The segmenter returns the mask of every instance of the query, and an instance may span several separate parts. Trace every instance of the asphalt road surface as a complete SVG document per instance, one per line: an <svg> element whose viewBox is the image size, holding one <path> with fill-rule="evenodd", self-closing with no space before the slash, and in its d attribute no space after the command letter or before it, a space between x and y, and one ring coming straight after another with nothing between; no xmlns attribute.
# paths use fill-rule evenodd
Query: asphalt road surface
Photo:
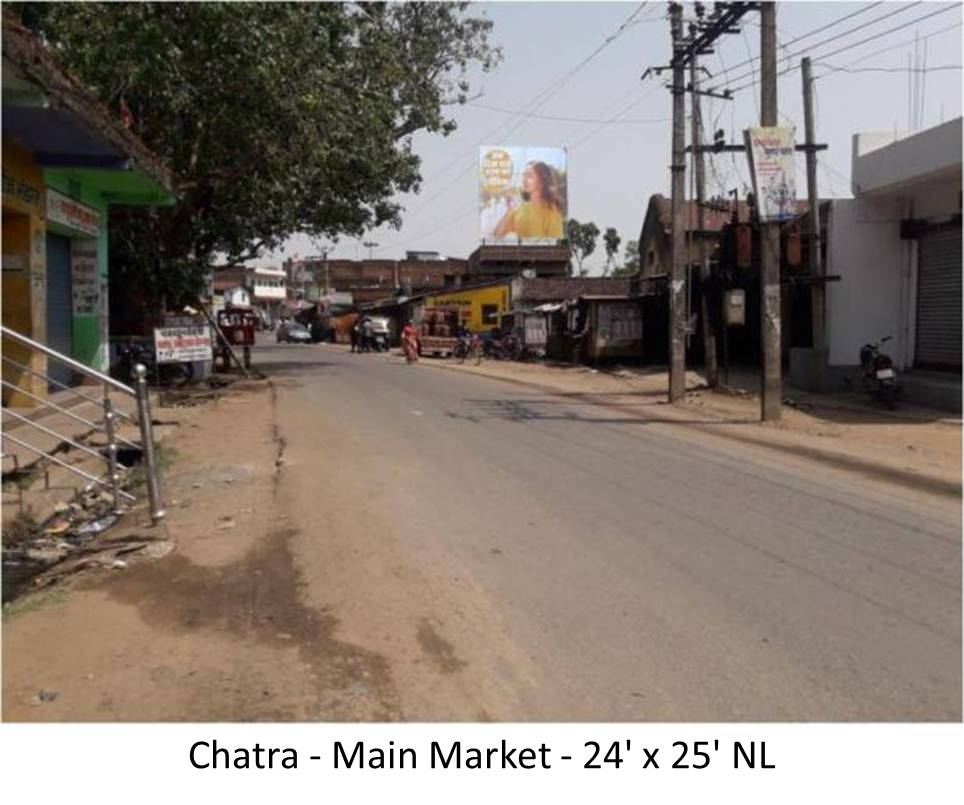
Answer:
<svg viewBox="0 0 964 805"><path fill-rule="evenodd" d="M642 418L508 383L426 365L407 366L395 355L352 355L337 346L259 347L255 361L273 376L283 448L282 495L298 531L292 547L306 604L337 615L340 636L370 651L397 707L391 715L409 719L614 720L961 720L961 533L960 516L841 484L840 475L775 468L736 446L725 452L700 445Z"/></svg>

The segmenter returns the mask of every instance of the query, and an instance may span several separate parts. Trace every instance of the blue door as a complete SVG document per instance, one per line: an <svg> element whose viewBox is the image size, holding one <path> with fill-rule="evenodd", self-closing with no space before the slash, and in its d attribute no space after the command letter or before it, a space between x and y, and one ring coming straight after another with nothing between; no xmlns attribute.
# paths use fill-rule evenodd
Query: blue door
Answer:
<svg viewBox="0 0 964 805"><path fill-rule="evenodd" d="M59 235L48 233L46 241L47 315L47 345L53 349L72 358L72 299L70 245L70 239ZM64 384L72 384L74 372L57 361L49 360L47 373L50 378ZM57 387L51 384L50 391L56 390Z"/></svg>

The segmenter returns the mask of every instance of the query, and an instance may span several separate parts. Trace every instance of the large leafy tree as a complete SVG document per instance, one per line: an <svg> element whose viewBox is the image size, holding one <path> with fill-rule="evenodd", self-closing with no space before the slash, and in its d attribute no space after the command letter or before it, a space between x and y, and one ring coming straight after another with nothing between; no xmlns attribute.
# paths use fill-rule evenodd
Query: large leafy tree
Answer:
<svg viewBox="0 0 964 805"><path fill-rule="evenodd" d="M567 224L567 236L572 256L576 262L579 276L585 276L586 272L583 267L583 261L595 251L597 241L600 231L597 225L592 222L583 223L572 217Z"/></svg>
<svg viewBox="0 0 964 805"><path fill-rule="evenodd" d="M639 272L640 266L639 244L637 240L632 239L626 242L624 265L614 268L613 276L619 277L624 276L630 276Z"/></svg>
<svg viewBox="0 0 964 805"><path fill-rule="evenodd" d="M606 255L606 262L604 275L608 275L612 269L613 262L618 251L621 240L616 229L608 226L604 233L603 238Z"/></svg>
<svg viewBox="0 0 964 805"><path fill-rule="evenodd" d="M394 194L420 188L419 158L412 149L412 135L421 130L447 135L456 125L446 114L447 106L466 99L468 71L475 65L487 71L499 60L499 51L490 44L491 21L469 15L466 3L25 3L8 5L58 53L65 66L120 115L130 113L132 130L173 170L179 203L170 208L124 210L112 217L112 275L124 282L134 279L152 298L173 301L194 293L204 272L219 254L235 264L277 247L296 231L320 238L356 235L383 224L399 225L401 213Z"/></svg>

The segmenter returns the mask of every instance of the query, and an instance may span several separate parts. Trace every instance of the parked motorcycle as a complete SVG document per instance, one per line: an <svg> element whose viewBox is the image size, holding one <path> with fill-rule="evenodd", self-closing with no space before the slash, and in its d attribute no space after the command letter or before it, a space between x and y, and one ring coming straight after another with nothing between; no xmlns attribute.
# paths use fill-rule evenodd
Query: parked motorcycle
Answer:
<svg viewBox="0 0 964 805"><path fill-rule="evenodd" d="M862 346L859 353L863 386L866 392L874 399L883 403L891 410L896 409L896 397L898 388L897 379L897 374L890 356L880 351L880 346L890 340L892 336L888 336L875 343Z"/></svg>
<svg viewBox="0 0 964 805"><path fill-rule="evenodd" d="M134 368L137 364L142 364L147 368L146 379L149 384L156 384L163 387L181 388L194 378L194 366L189 363L157 363L156 354L153 344L132 342L118 346L118 362L113 373L123 381L133 384L136 379Z"/></svg>

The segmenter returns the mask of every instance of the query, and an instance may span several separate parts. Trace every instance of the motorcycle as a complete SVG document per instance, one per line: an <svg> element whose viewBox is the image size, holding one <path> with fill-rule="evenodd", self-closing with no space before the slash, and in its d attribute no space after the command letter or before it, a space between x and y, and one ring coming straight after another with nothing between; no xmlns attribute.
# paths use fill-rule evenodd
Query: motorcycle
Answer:
<svg viewBox="0 0 964 805"><path fill-rule="evenodd" d="M372 347L375 352L389 352L389 343L387 334L381 333L377 333L371 338Z"/></svg>
<svg viewBox="0 0 964 805"><path fill-rule="evenodd" d="M862 346L859 354L862 377L862 383L865 390L872 398L883 403L891 410L896 409L896 399L898 387L897 380L897 374L890 356L880 351L880 346L890 340L892 336L888 336L875 343Z"/></svg>
<svg viewBox="0 0 964 805"><path fill-rule="evenodd" d="M194 369L192 363L158 363L153 344L147 343L130 342L119 346L118 363L114 372L121 380L133 384L137 379L133 368L138 364L142 364L147 368L146 377L147 383L154 383L163 387L179 388L189 383L194 378Z"/></svg>

